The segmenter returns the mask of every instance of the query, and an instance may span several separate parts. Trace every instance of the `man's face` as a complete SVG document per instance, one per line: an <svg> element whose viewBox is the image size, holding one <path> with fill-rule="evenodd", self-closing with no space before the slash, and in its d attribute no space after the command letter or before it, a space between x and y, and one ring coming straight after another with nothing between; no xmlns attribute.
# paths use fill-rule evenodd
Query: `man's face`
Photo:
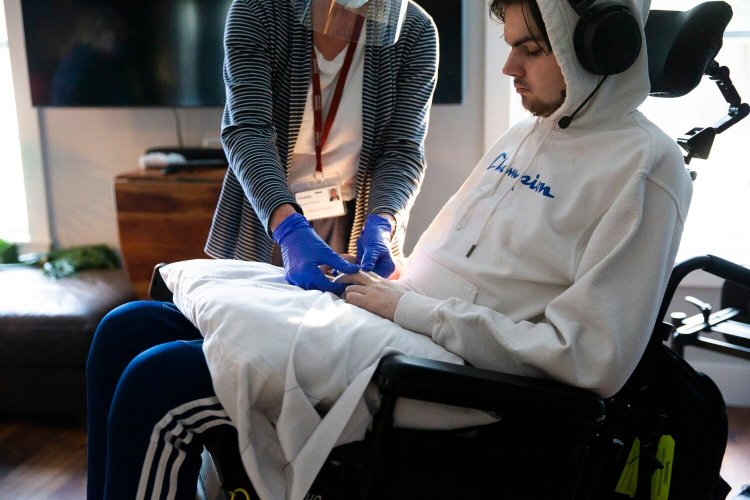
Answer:
<svg viewBox="0 0 750 500"><path fill-rule="evenodd" d="M502 70L504 74L513 77L515 89L521 96L523 107L536 116L548 116L561 106L565 98L565 82L559 65L556 58L544 43L541 34L533 23L531 15L527 14L534 33L530 32L524 17L523 6L520 2L507 6L505 11L504 38L511 48L510 54Z"/></svg>

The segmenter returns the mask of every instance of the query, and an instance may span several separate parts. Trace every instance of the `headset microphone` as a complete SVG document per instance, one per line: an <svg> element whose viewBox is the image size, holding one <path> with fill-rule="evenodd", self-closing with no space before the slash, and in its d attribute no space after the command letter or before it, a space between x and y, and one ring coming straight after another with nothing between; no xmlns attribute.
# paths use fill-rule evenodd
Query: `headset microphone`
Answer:
<svg viewBox="0 0 750 500"><path fill-rule="evenodd" d="M569 126L572 121L572 119L575 114L572 116L564 116L558 121L558 125L560 129L565 129Z"/></svg>
<svg viewBox="0 0 750 500"><path fill-rule="evenodd" d="M604 75L591 93L587 97L580 106L578 106L571 115L567 115L562 117L558 121L558 127L562 129L566 129L571 123L573 119L578 113L590 100L596 93L600 89L602 85L609 75Z"/></svg>

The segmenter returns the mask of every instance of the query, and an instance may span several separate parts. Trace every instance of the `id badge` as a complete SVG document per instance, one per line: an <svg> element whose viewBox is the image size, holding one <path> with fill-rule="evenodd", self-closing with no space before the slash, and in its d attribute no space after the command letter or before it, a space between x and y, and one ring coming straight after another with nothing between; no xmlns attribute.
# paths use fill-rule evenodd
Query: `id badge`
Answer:
<svg viewBox="0 0 750 500"><path fill-rule="evenodd" d="M341 192L341 184L338 175L332 177L292 185L291 189L306 218L311 221L319 219L335 217L345 215L346 211Z"/></svg>

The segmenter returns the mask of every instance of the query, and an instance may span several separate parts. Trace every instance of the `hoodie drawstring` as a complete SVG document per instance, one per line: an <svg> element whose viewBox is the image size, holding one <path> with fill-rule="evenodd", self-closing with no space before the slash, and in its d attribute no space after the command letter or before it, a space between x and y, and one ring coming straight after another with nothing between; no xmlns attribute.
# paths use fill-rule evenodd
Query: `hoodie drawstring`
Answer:
<svg viewBox="0 0 750 500"><path fill-rule="evenodd" d="M501 175L500 174L493 184L491 189L484 191L471 199L466 203L466 207L463 214L459 219L456 225L456 229L460 230L464 228L473 214L474 209L481 199L493 195L505 176ZM527 140L535 131L539 124L540 120L536 120L530 131L524 136L520 142L515 155L517 158L521 152ZM508 169L512 168L515 158L510 160L508 165Z"/></svg>
<svg viewBox="0 0 750 500"><path fill-rule="evenodd" d="M485 219L478 235L476 239L467 252L466 257L469 258L482 239L486 231L489 222L499 206L509 192L514 190L515 186L520 182L524 175L535 162L541 151L543 145L551 131L553 127L548 127L540 141L530 160L525 165L523 169L513 180L512 184L505 192L500 195L492 208L489 212ZM518 158L522 148L527 139L534 133L541 119L539 118L531 130L522 140L514 158ZM494 192L499 182L504 176L500 176L500 178L491 192ZM472 212L476 202L474 202L471 207ZM466 213L461 219L468 218Z"/></svg>

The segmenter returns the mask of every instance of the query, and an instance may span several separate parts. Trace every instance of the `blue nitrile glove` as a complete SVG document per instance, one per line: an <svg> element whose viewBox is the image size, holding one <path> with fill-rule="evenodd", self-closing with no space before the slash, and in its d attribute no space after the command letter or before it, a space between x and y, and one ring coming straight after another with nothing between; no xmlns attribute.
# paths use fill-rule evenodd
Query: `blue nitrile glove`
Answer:
<svg viewBox="0 0 750 500"><path fill-rule="evenodd" d="M308 290L314 289L324 291L328 291L338 295L342 294L345 288L343 284L334 283L327 279L318 266L327 265L340 272L347 274L359 272L359 266L349 263L333 251L315 232L305 217L297 212L285 218L276 228L273 232L273 237L280 247L287 281L292 284Z"/></svg>
<svg viewBox="0 0 750 500"><path fill-rule="evenodd" d="M391 225L388 220L375 214L371 214L366 219L363 230L357 242L357 261L360 265L363 271L373 271L385 279L394 272L395 266L390 252L391 234Z"/></svg>

